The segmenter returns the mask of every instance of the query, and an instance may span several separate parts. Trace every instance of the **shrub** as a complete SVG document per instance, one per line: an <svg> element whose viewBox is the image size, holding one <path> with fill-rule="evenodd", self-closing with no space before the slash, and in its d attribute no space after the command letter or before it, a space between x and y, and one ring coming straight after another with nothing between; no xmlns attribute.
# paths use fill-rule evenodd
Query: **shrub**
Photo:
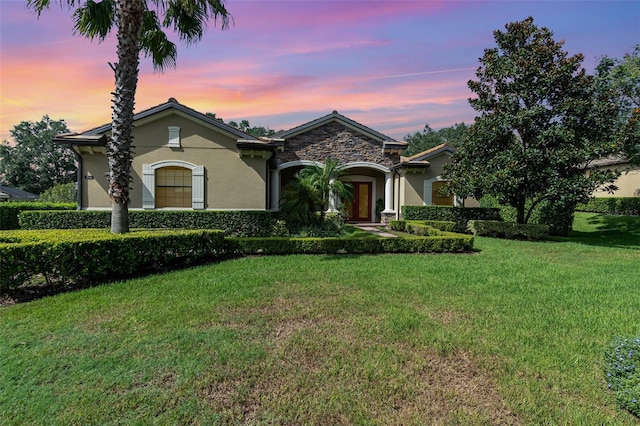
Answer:
<svg viewBox="0 0 640 426"><path fill-rule="evenodd" d="M548 232L550 235L561 236L568 236L572 229L575 213L576 202L565 200L564 201L554 200L541 203L540 210L540 218L538 223L549 227Z"/></svg>
<svg viewBox="0 0 640 426"><path fill-rule="evenodd" d="M433 227L425 224L424 221L406 221L405 231L410 234L420 236L432 236L441 235L441 231L440 231Z"/></svg>
<svg viewBox="0 0 640 426"><path fill-rule="evenodd" d="M573 224L575 206L572 202L550 201L546 201L538 204L533 210L528 221L529 224L540 224L549 226L549 235L568 236ZM501 217L504 222L516 222L517 216L516 209L513 207L499 204L496 198L491 196L485 196L480 200L481 206L488 207L499 208ZM528 209L531 204L529 201L525 207Z"/></svg>
<svg viewBox="0 0 640 426"><path fill-rule="evenodd" d="M77 203L77 196L76 183L72 182L63 184L57 183L52 187L44 191L38 198L40 202L61 203Z"/></svg>
<svg viewBox="0 0 640 426"><path fill-rule="evenodd" d="M427 235L442 235L439 231L450 232L454 232L457 226L455 222L447 221L439 221L427 220L423 221L415 220L393 220L388 223L391 230L406 232L411 234L424 236Z"/></svg>
<svg viewBox="0 0 640 426"><path fill-rule="evenodd" d="M75 210L78 206L74 203L57 203L35 202L2 202L0 205L0 230L4 230L19 229L20 226L18 218L21 212L27 211L48 210Z"/></svg>
<svg viewBox="0 0 640 426"><path fill-rule="evenodd" d="M388 224L389 228L392 230L404 232L406 228L406 221L402 220L390 220Z"/></svg>
<svg viewBox="0 0 640 426"><path fill-rule="evenodd" d="M48 282L55 281L70 282L77 281L93 283L125 278L142 274L186 266L213 258L224 252L224 235L223 231L207 230L171 230L135 231L125 234L112 234L107 230L74 230L17 233L8 237L20 242L0 244L0 292L6 291L28 282L37 274L42 274Z"/></svg>
<svg viewBox="0 0 640 426"><path fill-rule="evenodd" d="M465 252L473 249L473 237L468 235L452 234L430 237L394 238L254 238L227 238L227 252L238 254L255 254L274 255L297 254L337 254L352 253L356 254L371 253L417 253L440 252Z"/></svg>
<svg viewBox="0 0 640 426"><path fill-rule="evenodd" d="M544 239L548 234L549 228L547 225L529 224L519 224L512 222L491 221L477 220L469 221L469 229L475 236L485 236L512 239L520 239L535 240Z"/></svg>
<svg viewBox="0 0 640 426"><path fill-rule="evenodd" d="M632 339L624 339L616 338L604 355L606 379L609 389L615 392L616 398L621 407L626 409L637 417L640 417L640 336Z"/></svg>
<svg viewBox="0 0 640 426"><path fill-rule="evenodd" d="M163 229L220 229L233 236L268 236L272 234L275 225L269 211L247 210L219 211L200 210L131 210L129 214L130 228ZM25 212L20 215L20 226L24 229L66 229L89 228L110 228L111 211L82 210L80 211L56 212L52 211L34 212Z"/></svg>
<svg viewBox="0 0 640 426"><path fill-rule="evenodd" d="M506 205L499 204L495 197L486 195L480 199L480 203L481 207L490 208L498 208L501 220L505 222L516 222L517 218L516 208ZM540 214L539 208L535 208L530 217L529 222L534 223L538 223ZM530 203L526 207L528 210Z"/></svg>
<svg viewBox="0 0 640 426"><path fill-rule="evenodd" d="M467 224L469 220L500 220L500 210L497 208L483 208L485 207L476 208L443 206L402 206L401 211L403 220L411 220L452 221L456 223L455 232L468 233Z"/></svg>
<svg viewBox="0 0 640 426"><path fill-rule="evenodd" d="M586 203L577 205L576 210L580 211L597 213L608 214L635 215L640 215L640 197L609 197L607 198L593 198Z"/></svg>

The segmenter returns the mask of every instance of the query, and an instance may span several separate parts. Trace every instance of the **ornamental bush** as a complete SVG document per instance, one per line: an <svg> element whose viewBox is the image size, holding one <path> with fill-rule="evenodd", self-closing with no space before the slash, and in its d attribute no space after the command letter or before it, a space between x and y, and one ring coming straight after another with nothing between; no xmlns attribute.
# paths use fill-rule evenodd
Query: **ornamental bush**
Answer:
<svg viewBox="0 0 640 426"><path fill-rule="evenodd" d="M470 232L477 236L484 236L511 239L518 239L537 240L544 239L549 233L549 228L547 225L529 224L519 224L512 222L473 220L468 223Z"/></svg>
<svg viewBox="0 0 640 426"><path fill-rule="evenodd" d="M607 214L634 215L640 215L640 197L609 197L605 198L593 198L586 203L577 205L576 210L580 211Z"/></svg>
<svg viewBox="0 0 640 426"><path fill-rule="evenodd" d="M227 251L231 254L250 254L273 255L300 254L330 254L399 253L464 252L473 250L473 237L468 235L445 233L445 235L425 237L397 238L280 238L276 237L264 238L227 238Z"/></svg>
<svg viewBox="0 0 640 426"><path fill-rule="evenodd" d="M223 211L201 210L130 210L129 215L129 223L131 228L155 229L159 228L172 229L220 229L232 236L270 236L277 225L269 211L253 210L235 210ZM67 229L90 228L110 228L111 211L105 210L77 210L64 212L52 211L31 211L20 214L20 226L24 229Z"/></svg>
<svg viewBox="0 0 640 426"><path fill-rule="evenodd" d="M613 391L620 406L640 418L640 335L639 337L623 339L617 337L604 354L606 380L609 388Z"/></svg>
<svg viewBox="0 0 640 426"><path fill-rule="evenodd" d="M549 226L549 235L568 236L573 224L575 205L569 201L565 203L558 201L553 202L547 201L543 201L534 207L528 221L529 224L539 224ZM516 222L517 213L515 208L507 205L500 205L495 197L489 196L485 196L480 200L481 206L486 207L499 208L501 219L505 222ZM527 202L526 209L528 210L532 202Z"/></svg>
<svg viewBox="0 0 640 426"><path fill-rule="evenodd" d="M12 241L0 243L0 293L29 282L34 277L41 274L49 284L55 281L66 282L83 282L98 283L187 266L213 259L224 254L224 232L215 230L167 230L135 231L125 234L112 234L107 230L86 229L86 230L37 231L15 231L4 239Z"/></svg>
<svg viewBox="0 0 640 426"><path fill-rule="evenodd" d="M37 202L2 202L0 205L0 230L20 229L19 217L20 213L26 211L53 210L75 210L78 206L74 203L59 203Z"/></svg>
<svg viewBox="0 0 640 426"><path fill-rule="evenodd" d="M409 220L452 221L456 223L455 232L464 233L468 233L467 224L469 220L500 220L500 209L496 208L487 208L481 207L477 208L465 207L439 206L402 206L401 213L403 220Z"/></svg>

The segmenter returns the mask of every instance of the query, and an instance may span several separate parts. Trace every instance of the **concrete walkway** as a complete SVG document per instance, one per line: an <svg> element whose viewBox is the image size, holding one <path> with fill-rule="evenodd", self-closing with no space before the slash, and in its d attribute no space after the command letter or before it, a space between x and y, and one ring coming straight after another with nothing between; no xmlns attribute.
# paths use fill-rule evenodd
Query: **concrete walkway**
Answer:
<svg viewBox="0 0 640 426"><path fill-rule="evenodd" d="M373 233L381 237L391 238L395 238L398 236L380 230L375 226L381 226L381 224L359 224L355 223L357 224L352 224L361 230Z"/></svg>

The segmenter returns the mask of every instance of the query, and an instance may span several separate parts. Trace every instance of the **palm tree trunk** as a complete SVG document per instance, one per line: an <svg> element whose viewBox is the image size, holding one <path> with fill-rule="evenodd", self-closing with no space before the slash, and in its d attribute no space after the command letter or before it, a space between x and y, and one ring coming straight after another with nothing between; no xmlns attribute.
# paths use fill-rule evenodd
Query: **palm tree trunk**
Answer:
<svg viewBox="0 0 640 426"><path fill-rule="evenodd" d="M111 233L125 233L129 231L128 209L132 159L131 146L135 100L138 77L140 46L140 36L144 15L145 5L142 0L116 0L117 36L117 50L118 62L112 66L115 74L115 90L113 94L112 131L108 152L109 172L109 192L112 202Z"/></svg>

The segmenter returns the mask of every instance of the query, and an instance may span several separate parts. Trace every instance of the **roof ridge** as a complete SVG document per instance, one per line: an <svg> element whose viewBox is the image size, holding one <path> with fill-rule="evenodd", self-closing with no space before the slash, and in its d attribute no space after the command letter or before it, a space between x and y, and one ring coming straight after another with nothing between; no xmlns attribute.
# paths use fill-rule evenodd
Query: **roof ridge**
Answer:
<svg viewBox="0 0 640 426"><path fill-rule="evenodd" d="M289 129L278 133L273 136L281 137L284 135L296 134L305 130L314 128L322 125L335 119L335 120L342 121L364 132L376 137L381 140L381 142L387 141L392 142L398 142L397 140L379 132L370 127L356 121L344 115L337 112L337 110L333 110L332 112Z"/></svg>
<svg viewBox="0 0 640 426"><path fill-rule="evenodd" d="M209 117L205 114L179 102L176 98L170 97L166 102L147 108L134 114L133 120L135 121L163 111L170 108L175 108L189 115L235 135L243 139L251 140L258 139L254 136L233 127L221 121ZM107 123L100 126L87 130L81 134L90 134L103 133L111 129L112 123Z"/></svg>
<svg viewBox="0 0 640 426"><path fill-rule="evenodd" d="M430 154L437 151L441 149L448 148L454 149L454 148L450 146L447 142L428 149L419 153L413 155L409 157L402 157L406 161L410 161L420 157L423 156Z"/></svg>

